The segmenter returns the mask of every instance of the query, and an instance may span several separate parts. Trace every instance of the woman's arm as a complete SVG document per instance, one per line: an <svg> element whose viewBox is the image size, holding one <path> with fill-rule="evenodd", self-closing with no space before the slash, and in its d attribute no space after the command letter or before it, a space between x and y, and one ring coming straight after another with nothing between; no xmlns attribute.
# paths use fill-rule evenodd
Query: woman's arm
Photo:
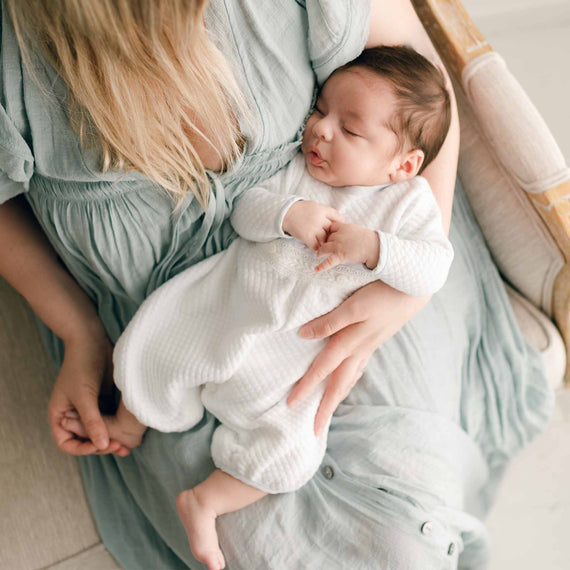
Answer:
<svg viewBox="0 0 570 570"><path fill-rule="evenodd" d="M60 262L55 252L47 240L25 200L21 197L15 197L0 206L0 274L22 295L45 324L64 341L65 347L64 363L57 379L48 409L48 413L53 436L60 449L65 452L80 455L98 452L126 452L115 442L110 442L98 408L98 397L103 379L110 371L112 348L92 303ZM64 411L77 408L93 443L76 439L71 433L61 427Z"/></svg>
<svg viewBox="0 0 570 570"><path fill-rule="evenodd" d="M288 399L289 406L301 399L318 384L329 379L315 419L315 432L319 433L326 424L328 419L357 382L374 350L397 332L428 303L429 298L411 297L394 289L382 282L375 282L360 289L333 311L306 324L301 328L300 333L304 338L330 338L327 346L317 357L308 371L295 386ZM447 73L409 0L372 0L370 25L367 47L383 44L408 44L440 66L449 82ZM449 230L459 148L459 126L455 99L450 85L452 117L449 133L436 159L421 173L428 181L441 210L444 229L447 235Z"/></svg>
<svg viewBox="0 0 570 570"><path fill-rule="evenodd" d="M459 149L459 123L455 97L447 71L409 0L372 0L369 35L366 47L384 44L394 45L399 44L407 44L426 57L440 68L446 77L448 89L451 96L452 119L449 131L443 146L437 156L426 168L422 174L429 182L441 210L446 235L449 231Z"/></svg>

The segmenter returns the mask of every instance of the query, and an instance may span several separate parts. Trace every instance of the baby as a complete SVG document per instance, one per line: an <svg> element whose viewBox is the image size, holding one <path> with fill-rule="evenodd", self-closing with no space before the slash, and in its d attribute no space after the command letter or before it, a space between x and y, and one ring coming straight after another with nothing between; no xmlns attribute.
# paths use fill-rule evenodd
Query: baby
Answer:
<svg viewBox="0 0 570 570"><path fill-rule="evenodd" d="M123 395L116 417L107 419L110 436L130 447L138 445L147 426L163 431L186 431L201 420L205 406L220 422L213 436L211 451L217 469L204 482L178 495L177 508L195 557L212 570L223 569L225 564L216 533L215 517L250 505L268 493L290 492L304 485L318 469L326 450L327 430L316 436L312 427L323 391L323 384L301 401L287 405L290 390L323 348L325 340L302 340L296 332L302 324L335 308L357 288L378 279L408 294L428 297L444 284L454 254L444 232L439 209L426 180L416 175L437 155L450 125L450 102L442 74L424 58L407 47L380 47L364 51L357 59L334 72L324 85L306 125L301 150L289 165L265 182L245 192L236 203L230 220L240 236L227 250L205 260L167 282L145 301L118 342L114 355L116 383ZM77 418L64 420L80 436L86 435Z"/></svg>

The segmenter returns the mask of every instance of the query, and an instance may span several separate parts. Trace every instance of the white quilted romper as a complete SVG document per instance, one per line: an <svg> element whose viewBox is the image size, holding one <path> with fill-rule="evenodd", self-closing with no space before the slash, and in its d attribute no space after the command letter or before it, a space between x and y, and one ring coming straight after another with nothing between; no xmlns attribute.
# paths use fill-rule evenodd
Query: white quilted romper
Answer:
<svg viewBox="0 0 570 570"><path fill-rule="evenodd" d="M440 212L426 180L420 176L406 182L377 187L330 187L308 176L301 153L289 165L261 185L246 191L234 206L231 221L240 236L226 250L199 263L165 283L144 302L118 342L114 353L115 379L127 408L144 424L161 431L185 431L199 422L206 407L221 423L214 433L211 450L215 466L244 482L271 494L293 491L308 481L319 467L326 448L327 429L317 438L313 432L315 415L324 389L324 382L301 401L288 408L286 401L288 394L326 344L326 340L305 340L298 336L298 328L311 319L331 311L359 287L379 279L404 292L420 296L431 295L444 284L454 253L443 231ZM313 270L317 263L316 253L281 231L282 220L289 206L299 198L316 201L337 208L347 221L377 230L380 240L380 259L374 271L360 265L343 265L318 274Z"/></svg>

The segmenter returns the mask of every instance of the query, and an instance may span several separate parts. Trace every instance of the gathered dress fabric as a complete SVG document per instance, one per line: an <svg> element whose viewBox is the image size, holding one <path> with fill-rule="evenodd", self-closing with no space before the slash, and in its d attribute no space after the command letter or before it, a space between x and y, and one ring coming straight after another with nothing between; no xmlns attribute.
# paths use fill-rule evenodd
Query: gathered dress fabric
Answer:
<svg viewBox="0 0 570 570"><path fill-rule="evenodd" d="M318 472L297 492L269 496L245 509L220 517L217 523L222 547L230 570L348 569L431 570L485 568L489 541L482 520L509 459L547 425L554 401L538 355L520 335L500 280L459 183L456 189L450 238L456 255L446 284L423 311L374 353L362 378L332 417L326 453ZM236 236L228 220L235 198L289 163L297 152L303 122L310 110L316 89L334 69L355 57L366 43L370 5L365 0L211 0L205 19L211 37L227 58L252 113L250 117L238 117L247 145L241 158L227 174L209 173L213 189L206 213L190 195L178 211L165 192L138 172L98 172L99 149L82 149L69 123L65 83L39 54L32 59L38 86L23 67L17 43L2 4L0 75L0 202L23 192L60 258L94 303L112 342L116 342L142 302L158 287L197 262L228 247ZM80 460L85 488L103 542L125 569L203 569L192 556L175 508L176 495L205 479L214 468L209 449L218 421L208 411L191 430L173 434L150 430L129 457L89 456ZM45 343L56 365L62 364L62 343L44 328Z"/></svg>

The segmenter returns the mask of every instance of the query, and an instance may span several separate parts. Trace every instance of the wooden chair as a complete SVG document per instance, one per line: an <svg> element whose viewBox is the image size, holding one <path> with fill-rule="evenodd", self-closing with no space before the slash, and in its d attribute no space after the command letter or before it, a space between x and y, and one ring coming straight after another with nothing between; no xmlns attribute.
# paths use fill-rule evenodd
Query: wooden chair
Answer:
<svg viewBox="0 0 570 570"><path fill-rule="evenodd" d="M461 126L461 140L459 175L495 261L506 281L543 314L536 313L518 294L508 290L523 331L540 349L549 352L546 357L552 386L559 387L562 383L562 374L570 382L569 352L570 339L570 172L559 148L545 123L501 58L492 48L474 24L459 0L411 0L416 11L452 77L458 101ZM523 311L533 311L533 318L540 320L549 338L540 340L530 321L525 322ZM564 341L563 349L555 331L542 316L547 316L556 326Z"/></svg>

